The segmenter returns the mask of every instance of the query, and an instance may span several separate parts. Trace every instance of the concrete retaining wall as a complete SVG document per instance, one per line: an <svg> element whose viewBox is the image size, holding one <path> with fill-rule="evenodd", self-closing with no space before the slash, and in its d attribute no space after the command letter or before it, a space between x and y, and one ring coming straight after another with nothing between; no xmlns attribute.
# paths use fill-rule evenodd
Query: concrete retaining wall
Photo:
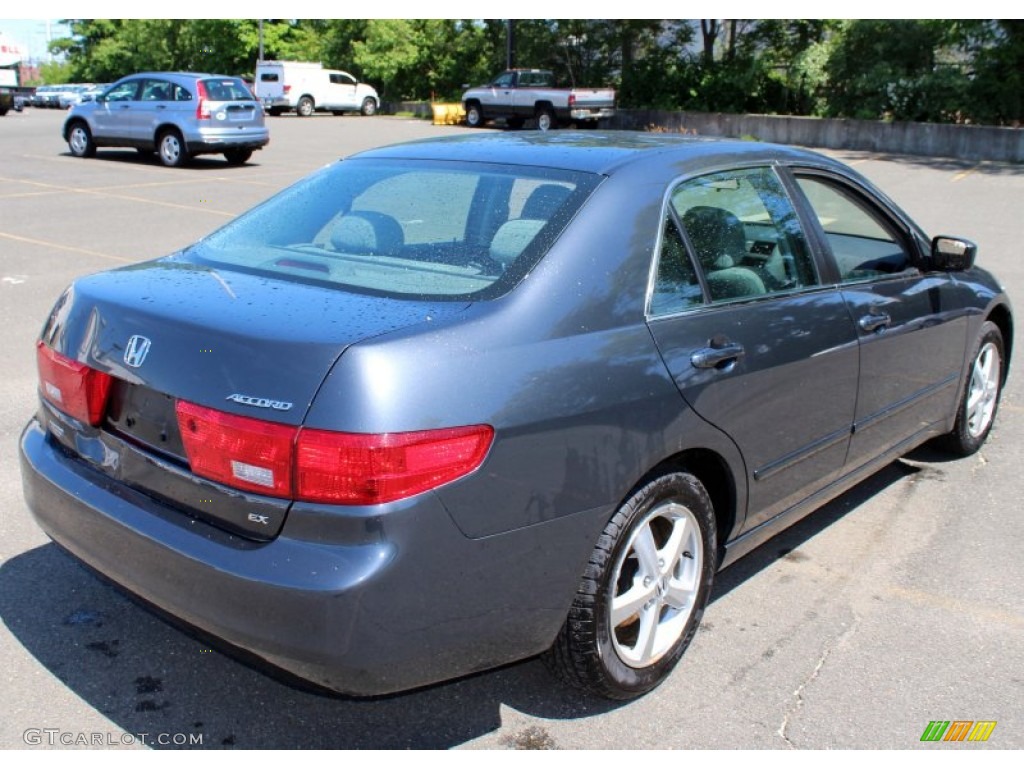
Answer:
<svg viewBox="0 0 1024 768"><path fill-rule="evenodd" d="M873 121L803 117L620 109L609 125L612 129L677 131L705 136L748 137L762 141L821 148L861 150L874 152L978 160L1024 163L1024 129L923 123ZM433 113L428 102L395 102L381 105L384 113L411 112L419 117L430 117Z"/></svg>
<svg viewBox="0 0 1024 768"><path fill-rule="evenodd" d="M654 110L619 110L610 127L633 130L648 130L652 128L711 136L748 137L763 141L823 148L860 150L887 153L1024 163L1024 129L984 126L967 126L927 123L891 122L783 116L660 111Z"/></svg>

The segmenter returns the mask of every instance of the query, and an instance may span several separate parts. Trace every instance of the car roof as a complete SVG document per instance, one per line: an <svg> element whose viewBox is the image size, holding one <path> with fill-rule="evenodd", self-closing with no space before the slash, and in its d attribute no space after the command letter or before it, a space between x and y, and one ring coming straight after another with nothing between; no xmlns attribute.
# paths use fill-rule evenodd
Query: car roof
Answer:
<svg viewBox="0 0 1024 768"><path fill-rule="evenodd" d="M130 77L137 77L146 76L167 78L168 77L177 77L191 79L224 78L240 79L240 77L220 74L176 71L144 71L131 74L121 79L126 79Z"/></svg>
<svg viewBox="0 0 1024 768"><path fill-rule="evenodd" d="M596 132L598 131L501 132L434 138L383 147L359 153L352 157L464 161L558 168L568 170L611 175L627 167L646 166L658 177L705 167L709 168L760 162L799 162L849 171L841 163L807 150L782 145L730 139L623 131Z"/></svg>

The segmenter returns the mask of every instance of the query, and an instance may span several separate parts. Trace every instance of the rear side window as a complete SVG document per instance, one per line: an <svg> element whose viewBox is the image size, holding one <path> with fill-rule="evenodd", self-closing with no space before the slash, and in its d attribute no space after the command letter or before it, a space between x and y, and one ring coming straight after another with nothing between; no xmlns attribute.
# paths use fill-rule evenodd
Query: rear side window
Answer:
<svg viewBox="0 0 1024 768"><path fill-rule="evenodd" d="M313 281L380 295L449 299L490 298L508 291L540 259L602 177L547 168L511 167L474 163L362 160L343 161L302 181L200 242L194 252L201 260L300 281Z"/></svg>
<svg viewBox="0 0 1024 768"><path fill-rule="evenodd" d="M260 77L261 82L279 82L279 75L276 73L262 73Z"/></svg>
<svg viewBox="0 0 1024 768"><path fill-rule="evenodd" d="M665 223L651 309L654 314L672 313L708 300L713 303L750 299L819 285L820 281L795 209L780 180L771 168L747 168L717 173L690 180L679 185L670 196L669 216Z"/></svg>

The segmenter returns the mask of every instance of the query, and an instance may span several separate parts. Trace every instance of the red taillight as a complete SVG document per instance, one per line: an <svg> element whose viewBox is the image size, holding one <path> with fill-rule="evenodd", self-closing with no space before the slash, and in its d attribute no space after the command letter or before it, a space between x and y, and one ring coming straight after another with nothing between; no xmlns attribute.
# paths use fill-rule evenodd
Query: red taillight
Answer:
<svg viewBox="0 0 1024 768"><path fill-rule="evenodd" d="M42 396L63 412L80 421L86 422L92 426L99 426L104 416L112 379L110 375L91 368L54 351L40 340L37 344L37 360Z"/></svg>
<svg viewBox="0 0 1024 768"><path fill-rule="evenodd" d="M180 431L192 471L201 476L232 487L269 495L319 503L358 505L379 504L406 498L452 481L471 472L481 465L493 440L493 429L486 425L403 433L357 434L293 427L232 415L180 401L176 405Z"/></svg>
<svg viewBox="0 0 1024 768"><path fill-rule="evenodd" d="M571 109L575 104L576 98L576 94L570 93L568 97L568 105Z"/></svg>
<svg viewBox="0 0 1024 768"><path fill-rule="evenodd" d="M207 96L207 92L203 81L197 81L197 97L196 120L210 120L210 115L209 108L206 102Z"/></svg>
<svg viewBox="0 0 1024 768"><path fill-rule="evenodd" d="M182 440L192 471L197 475L240 489L278 497L290 497L292 490L292 457L296 428L220 412L179 400L175 406Z"/></svg>
<svg viewBox="0 0 1024 768"><path fill-rule="evenodd" d="M472 472L483 462L493 438L493 429L488 426L471 426L418 432L382 434L354 434L305 429L300 432L297 445L297 497L304 500L345 504L377 504L405 498L442 485Z"/></svg>
<svg viewBox="0 0 1024 768"><path fill-rule="evenodd" d="M283 86L283 92L286 96L290 91L292 86L287 84Z"/></svg>

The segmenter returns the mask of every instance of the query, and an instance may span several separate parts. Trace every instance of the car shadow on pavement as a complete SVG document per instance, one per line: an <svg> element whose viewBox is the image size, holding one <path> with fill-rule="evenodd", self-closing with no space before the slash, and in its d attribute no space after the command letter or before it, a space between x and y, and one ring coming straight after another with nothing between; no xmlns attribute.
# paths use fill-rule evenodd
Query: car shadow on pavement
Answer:
<svg viewBox="0 0 1024 768"><path fill-rule="evenodd" d="M155 152L145 152L133 150L100 148L94 157L88 158L88 162L109 162L161 169L165 168L157 157ZM259 153L255 152L252 159L241 165L232 165L226 162L223 156L215 154L197 156L190 159L183 169L201 171L223 171L229 169L234 170L251 166L259 166ZM61 157L76 159L69 151L61 153ZM170 172L182 169L166 168Z"/></svg>
<svg viewBox="0 0 1024 768"><path fill-rule="evenodd" d="M206 642L159 619L51 543L20 554L0 567L0 617L17 640L70 691L126 732L155 748L273 748L277 749L448 748L491 733L516 716L507 708L543 719L577 719L603 713L623 705L582 695L557 681L534 659L429 688L375 699L356 699L305 690L281 682L210 647ZM918 471L913 465L897 461L754 551L719 575L711 601L719 599L889 486ZM542 729L532 726L509 738L509 747L535 748L547 746ZM76 733L72 723L54 722L47 720L31 726ZM114 729L104 743L132 741Z"/></svg>

